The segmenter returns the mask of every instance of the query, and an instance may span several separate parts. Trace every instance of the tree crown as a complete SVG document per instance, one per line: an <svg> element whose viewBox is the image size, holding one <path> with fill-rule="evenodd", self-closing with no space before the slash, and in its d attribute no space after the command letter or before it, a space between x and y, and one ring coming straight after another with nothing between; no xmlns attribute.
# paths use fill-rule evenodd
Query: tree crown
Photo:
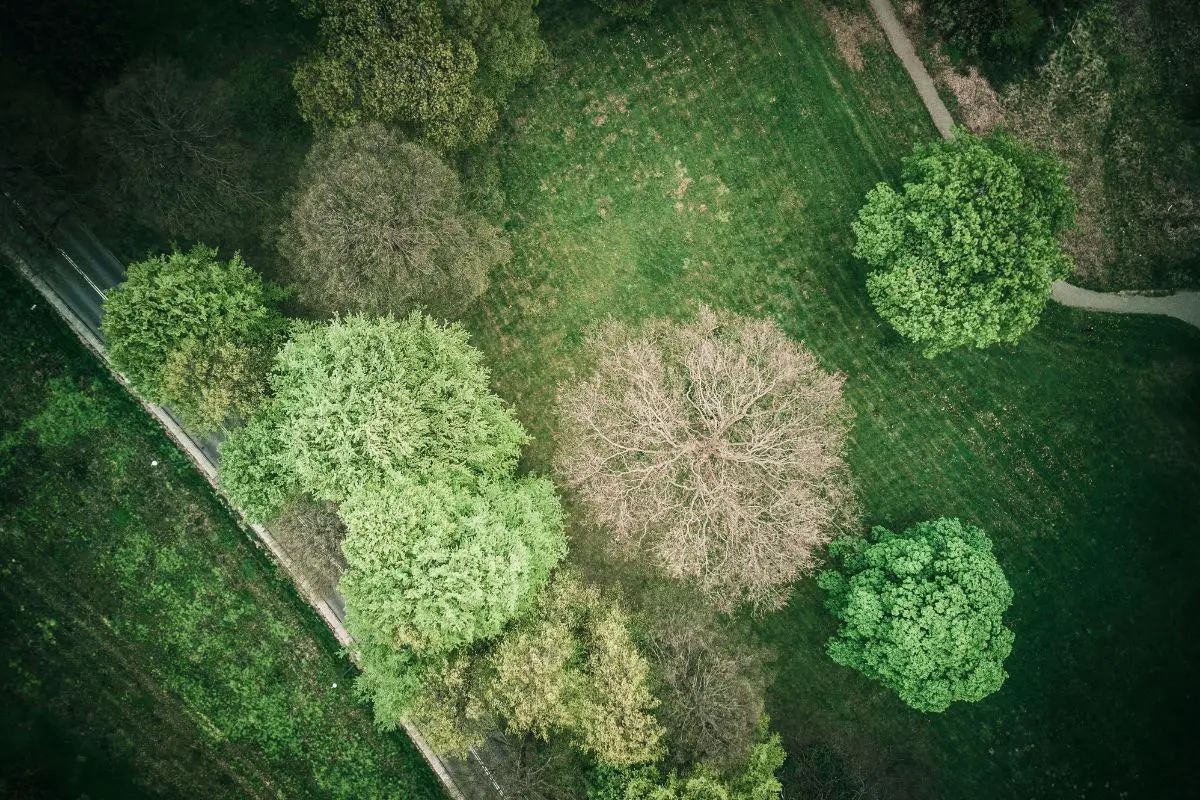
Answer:
<svg viewBox="0 0 1200 800"><path fill-rule="evenodd" d="M905 702L921 711L944 711L954 700L976 701L999 689L1007 675L1002 665L1012 648L1014 635L1002 622L1014 595L993 553L990 540L983 531L951 518L920 523L899 535L881 527L874 528L869 538L844 537L831 544L831 554L842 568L821 573L819 583L828 593L827 606L843 624L827 646L833 660L858 670L895 690Z"/></svg>
<svg viewBox="0 0 1200 800"><path fill-rule="evenodd" d="M870 191L853 227L857 240L853 253L875 270L868 276L868 292L878 312L902 335L920 345L928 357L963 346L984 347L997 342L1014 342L1035 325L1054 281L1070 273L1071 259L1062 252L1056 235L1071 225L1074 208L1063 165L1052 156L1002 133L982 138L960 131L955 139L918 148L904 163L902 191L882 183Z"/></svg>

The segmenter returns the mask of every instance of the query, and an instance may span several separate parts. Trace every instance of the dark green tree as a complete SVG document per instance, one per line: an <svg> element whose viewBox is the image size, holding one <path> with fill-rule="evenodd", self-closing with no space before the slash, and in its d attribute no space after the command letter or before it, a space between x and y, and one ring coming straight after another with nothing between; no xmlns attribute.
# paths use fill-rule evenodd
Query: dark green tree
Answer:
<svg viewBox="0 0 1200 800"><path fill-rule="evenodd" d="M882 182L869 192L853 228L857 239L854 254L872 268L866 286L877 311L902 335L921 346L927 357L961 347L984 347L999 342L1015 342L1036 324L1055 281L1070 274L1071 259L1062 252L1057 235L1073 223L1074 205L1063 165L1053 156L1002 133L984 139L962 131L953 139L918 148L904 162L900 192Z"/></svg>
<svg viewBox="0 0 1200 800"><path fill-rule="evenodd" d="M297 64L294 82L302 116L318 125L344 126L372 120L406 126L412 133L445 150L457 150L482 141L496 125L497 111L517 81L527 77L546 54L531 0L306 0L303 4L308 12L321 15L321 51Z"/></svg>
<svg viewBox="0 0 1200 800"><path fill-rule="evenodd" d="M876 526L868 538L842 536L831 544L830 553L838 567L819 574L819 585L828 592L827 606L843 624L827 646L830 657L841 665L851 667L895 690L906 703L921 711L940 712L956 701L975 702L999 689L1007 676L1002 664L1012 649L1014 635L1002 619L1014 595L993 553L990 539L983 531L951 518L919 523L900 535Z"/></svg>
<svg viewBox="0 0 1200 800"><path fill-rule="evenodd" d="M655 7L657 0L593 0L596 5L615 16L625 18L642 19L648 17Z"/></svg>
<svg viewBox="0 0 1200 800"><path fill-rule="evenodd" d="M245 418L263 402L266 392L265 376L286 329L286 321L273 307L282 295L235 255L227 261L219 259L215 250L199 244L186 252L177 251L128 265L126 281L107 294L101 326L112 361L149 400L171 406L187 422L204 431L218 430L234 419Z"/></svg>

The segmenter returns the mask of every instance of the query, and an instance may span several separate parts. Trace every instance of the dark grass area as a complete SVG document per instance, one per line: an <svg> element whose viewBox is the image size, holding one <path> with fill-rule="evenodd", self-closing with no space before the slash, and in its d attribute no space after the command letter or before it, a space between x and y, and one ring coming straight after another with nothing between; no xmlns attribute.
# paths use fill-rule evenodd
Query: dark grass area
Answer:
<svg viewBox="0 0 1200 800"><path fill-rule="evenodd" d="M1017 595L1010 622L1018 634L1005 689L980 704L926 717L824 655L821 645L833 628L813 582L802 582L788 610L762 621L759 631L779 653L769 710L795 758L787 768L790 797L810 782L794 775L797 763L838 776L844 788L861 779L885 796L1004 797L1189 796L1199 782L1188 769L1198 653L1192 634L1200 526L1200 333L1174 320L1093 315L1051 306L1041 326L1019 345L926 360L883 326L868 304L862 267L852 260L850 222L869 186L898 174L900 157L935 134L901 68L883 45L866 48L868 67L858 74L839 61L820 16L804 2L703 2L669 3L646 24L607 23L587 5L547 3L542 14L554 61L547 76L515 99L494 150L511 208L510 227L517 253L469 322L477 344L487 351L497 385L536 437L526 463L547 470L553 449L554 395L572 373L584 328L609 314L629 320L690 314L698 300L773 318L848 377L847 396L858 414L850 456L870 522L898 528L929 516L955 515L989 530ZM578 529L574 557L604 580L615 577L591 535Z"/></svg>
<svg viewBox="0 0 1200 800"><path fill-rule="evenodd" d="M5 657L0 665L0 797L35 797L442 797L440 786L413 746L400 734L380 735L351 689L355 668L340 655L333 637L175 446L6 264L0 271L0 594L0 643Z"/></svg>

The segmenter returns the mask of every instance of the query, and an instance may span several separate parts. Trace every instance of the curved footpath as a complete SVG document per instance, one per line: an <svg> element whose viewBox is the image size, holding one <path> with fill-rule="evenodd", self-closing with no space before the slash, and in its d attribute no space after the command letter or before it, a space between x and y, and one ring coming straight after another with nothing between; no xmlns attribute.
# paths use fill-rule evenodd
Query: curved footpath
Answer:
<svg viewBox="0 0 1200 800"><path fill-rule="evenodd" d="M1200 291L1182 291L1163 296L1150 296L1137 292L1101 293L1077 287L1064 281L1054 281L1052 295L1059 304L1092 311L1131 314L1151 314L1172 316L1200 329ZM890 0L868 0L893 50L906 69L937 129L944 138L952 138L954 121L924 64L917 54L906 31L898 19Z"/></svg>

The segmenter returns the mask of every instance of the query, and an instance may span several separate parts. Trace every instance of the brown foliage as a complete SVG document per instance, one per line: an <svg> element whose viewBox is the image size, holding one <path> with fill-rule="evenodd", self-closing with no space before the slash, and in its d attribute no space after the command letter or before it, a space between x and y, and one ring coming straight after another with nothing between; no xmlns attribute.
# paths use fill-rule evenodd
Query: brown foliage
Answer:
<svg viewBox="0 0 1200 800"><path fill-rule="evenodd" d="M420 306L439 317L456 317L486 289L488 270L510 257L509 245L498 230L464 206L457 174L430 149L403 140L382 125L374 123L333 133L316 143L310 151L292 211L281 232L279 248L290 263L303 300L311 307L325 312L406 313Z"/></svg>
<svg viewBox="0 0 1200 800"><path fill-rule="evenodd" d="M759 721L764 709L764 695L768 680L765 652L747 639L730 634L706 609L675 610L656 615L645 639L645 650L652 666L661 703L656 715L666 730L670 756L682 768L704 762L724 771L744 763L750 748L756 741Z"/></svg>
<svg viewBox="0 0 1200 800"><path fill-rule="evenodd" d="M194 236L222 228L224 217L256 201L247 169L248 153L238 141L228 109L229 99L225 86L219 82L201 83L189 79L175 61L153 61L128 70L118 82L100 95L100 112L93 123L103 164L104 191L114 194L112 205L127 209L139 222L173 236Z"/></svg>
<svg viewBox="0 0 1200 800"><path fill-rule="evenodd" d="M883 41L883 36L875 19L866 14L835 8L830 8L820 11L834 37L839 56L853 71L862 71L867 65L861 49L863 44L876 43Z"/></svg>
<svg viewBox="0 0 1200 800"><path fill-rule="evenodd" d="M596 362L593 375L565 391L560 399L561 437L556 466L566 483L576 489L596 521L610 527L620 544L648 551L671 576L692 579L722 609L744 600L762 607L780 607L786 602L787 584L814 564L814 551L828 541L852 503L843 450L850 417L842 401L843 376L826 373L808 350L789 339L774 323L714 312L703 305L695 322L683 324L655 320L636 333L611 320L588 337L587 347Z"/></svg>
<svg viewBox="0 0 1200 800"><path fill-rule="evenodd" d="M271 527L271 531L307 581L315 588L321 590L336 587L346 564L341 551L341 544L347 530L337 514L335 507L329 504L314 502L305 497L290 502Z"/></svg>

